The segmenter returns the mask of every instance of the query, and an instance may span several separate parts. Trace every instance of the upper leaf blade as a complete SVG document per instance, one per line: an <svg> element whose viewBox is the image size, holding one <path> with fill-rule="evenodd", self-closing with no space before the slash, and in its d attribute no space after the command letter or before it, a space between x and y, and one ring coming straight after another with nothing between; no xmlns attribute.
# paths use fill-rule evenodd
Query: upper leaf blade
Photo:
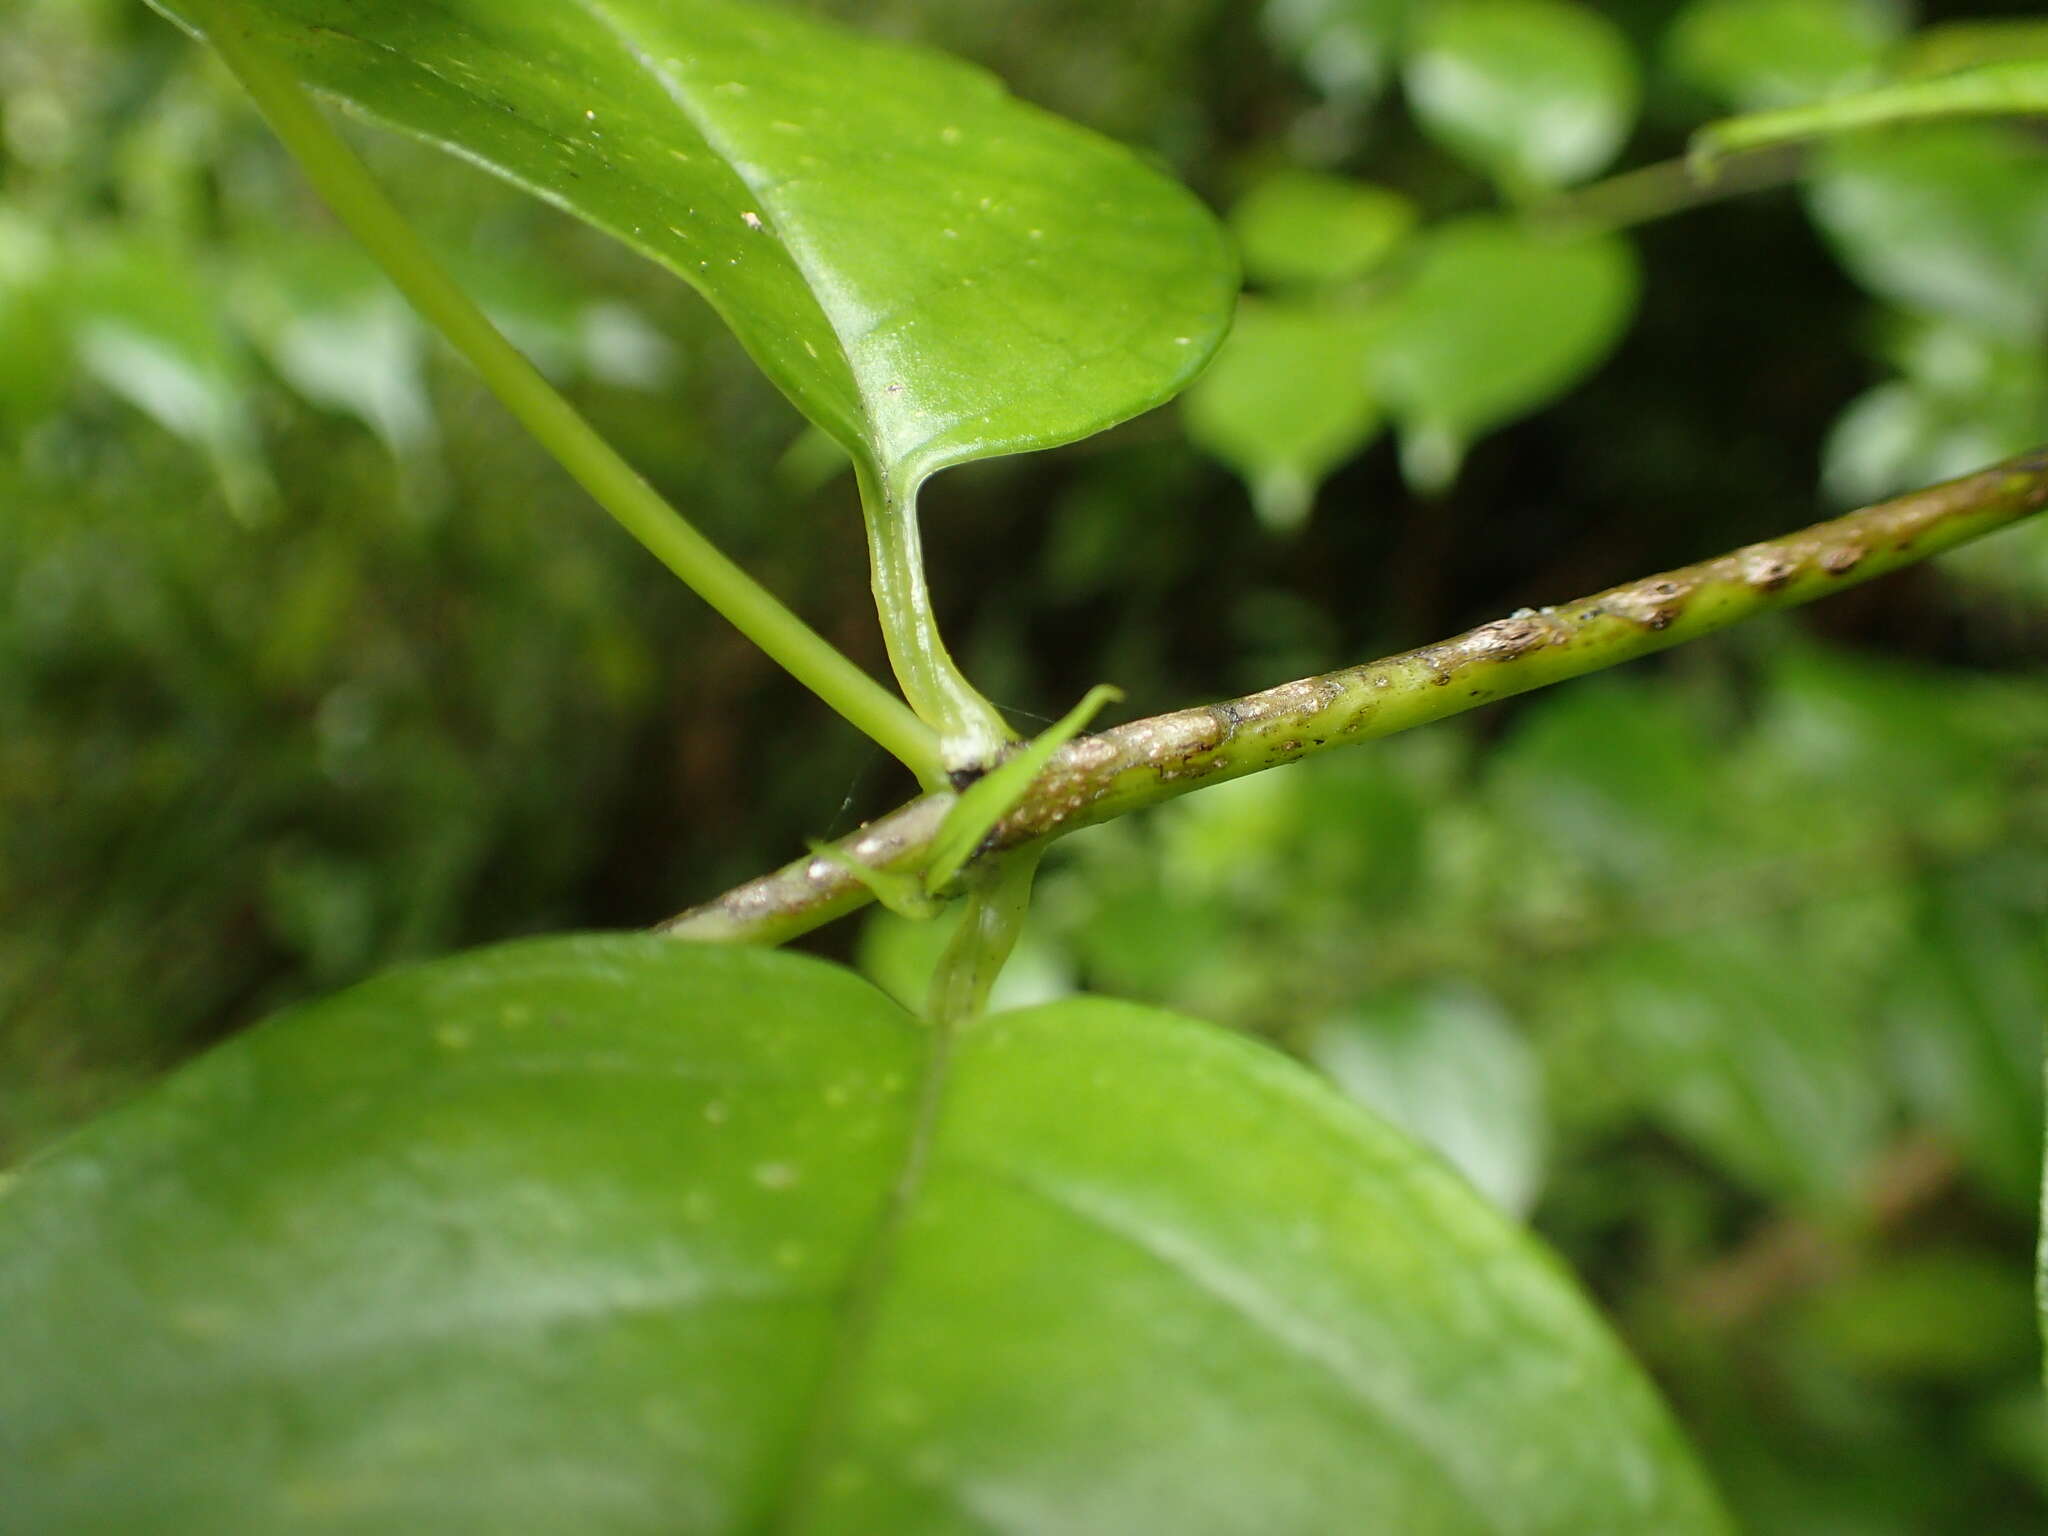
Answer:
<svg viewBox="0 0 2048 1536"><path fill-rule="evenodd" d="M308 82L399 128L454 150L601 227L684 277L707 296L767 373L814 421L900 486L947 464L1080 438L1168 398L1198 370L1226 326L1235 271L1216 223L1193 197L1122 148L1009 97L989 75L956 61L840 31L778 7L717 0L453 0L430 8L387 0L232 0L219 8ZM163 0L165 10L198 29L216 9L192 0Z"/></svg>
<svg viewBox="0 0 2048 1536"><path fill-rule="evenodd" d="M1146 1009L1092 1001L997 1016L965 1030L948 1061L900 1008L846 973L797 957L632 937L527 943L390 976L247 1035L19 1174L0 1206L0 1501L24 1530L471 1530L927 1532L977 1525L1019 1531L1321 1532L1368 1508L1391 1530L1686 1535L1725 1528L1655 1397L1552 1263L1445 1168L1285 1059L1231 1035Z"/></svg>

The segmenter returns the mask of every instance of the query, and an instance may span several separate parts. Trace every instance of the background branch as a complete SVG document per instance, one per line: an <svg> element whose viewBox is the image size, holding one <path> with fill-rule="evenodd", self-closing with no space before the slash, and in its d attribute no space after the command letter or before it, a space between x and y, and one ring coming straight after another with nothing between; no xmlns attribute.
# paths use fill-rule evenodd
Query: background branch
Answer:
<svg viewBox="0 0 2048 1536"><path fill-rule="evenodd" d="M1449 717L1486 703L1651 654L1769 611L1792 607L1922 560L2048 507L2048 446L1991 468L1713 559L1629 583L1565 605L1521 612L1416 650L1224 702L1151 717L1075 741L1061 750L983 850L1019 848L1171 799L1187 791ZM657 931L696 941L778 944L867 904L872 894L840 864L811 856L662 923ZM838 844L851 859L880 870L919 868L953 795L922 796Z"/></svg>

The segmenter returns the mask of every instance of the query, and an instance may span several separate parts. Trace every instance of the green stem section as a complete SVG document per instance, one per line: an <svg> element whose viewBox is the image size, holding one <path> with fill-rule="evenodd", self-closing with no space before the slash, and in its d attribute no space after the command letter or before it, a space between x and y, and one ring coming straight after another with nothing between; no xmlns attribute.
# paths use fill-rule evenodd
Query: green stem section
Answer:
<svg viewBox="0 0 2048 1536"><path fill-rule="evenodd" d="M1600 670L1709 634L1761 613L1792 607L1915 563L2048 507L2048 447L1993 468L1776 539L1553 608L1525 611L1417 650L1233 700L1146 719L1073 741L1059 751L989 840L991 852L1024 847L1223 781L1427 724L1505 697ZM660 926L669 935L701 941L780 943L867 903L871 894L832 861L812 857L754 881ZM928 796L874 822L840 846L869 869L921 869L927 865L953 797Z"/></svg>
<svg viewBox="0 0 2048 1536"><path fill-rule="evenodd" d="M1015 736L997 710L966 680L944 645L929 596L916 505L916 487L892 487L879 482L864 465L856 469L870 547L873 592L893 670L914 713L939 734L941 754L948 769L987 767Z"/></svg>
<svg viewBox="0 0 2048 1536"><path fill-rule="evenodd" d="M418 235L289 73L218 8L207 38L256 103L330 208L417 309L473 366L503 404L620 525L744 634L844 718L910 767L928 790L945 784L936 733L909 708L818 634L712 544L659 496L501 334L437 262Z"/></svg>
<svg viewBox="0 0 2048 1536"><path fill-rule="evenodd" d="M1662 219L1731 198L1789 183L1804 173L1808 159L1804 146L1794 144L1736 154L1707 173L1690 158L1668 160L1625 172L1561 194L1530 209L1531 217L1544 224L1572 229L1617 230Z"/></svg>

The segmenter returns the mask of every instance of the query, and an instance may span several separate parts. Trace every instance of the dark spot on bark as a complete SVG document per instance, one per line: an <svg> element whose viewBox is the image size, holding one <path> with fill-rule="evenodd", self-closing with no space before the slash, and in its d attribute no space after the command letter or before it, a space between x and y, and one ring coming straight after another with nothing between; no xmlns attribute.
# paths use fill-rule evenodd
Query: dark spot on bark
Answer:
<svg viewBox="0 0 2048 1536"><path fill-rule="evenodd" d="M1675 605L1659 607L1651 611L1642 621L1643 626L1653 631L1662 631L1668 628L1682 612L1682 608Z"/></svg>
<svg viewBox="0 0 2048 1536"><path fill-rule="evenodd" d="M986 765L974 764L950 770L947 777L954 790L963 793L987 774L989 769Z"/></svg>
<svg viewBox="0 0 2048 1536"><path fill-rule="evenodd" d="M1796 566L1790 559L1779 556L1759 565L1751 575L1751 584L1758 590L1765 593L1775 593L1788 584L1795 572Z"/></svg>
<svg viewBox="0 0 2048 1536"><path fill-rule="evenodd" d="M1853 546L1829 551L1821 557L1820 565L1831 575L1842 576L1851 572L1859 566L1865 557L1865 551L1860 547Z"/></svg>

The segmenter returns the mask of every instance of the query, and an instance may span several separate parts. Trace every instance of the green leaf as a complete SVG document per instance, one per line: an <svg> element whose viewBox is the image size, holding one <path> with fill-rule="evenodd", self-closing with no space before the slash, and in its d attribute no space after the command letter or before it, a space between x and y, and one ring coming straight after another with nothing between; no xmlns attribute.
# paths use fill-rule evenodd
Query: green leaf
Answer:
<svg viewBox="0 0 2048 1536"><path fill-rule="evenodd" d="M266 360L295 391L314 405L347 413L364 423L401 460L428 448L437 434L425 380L425 335L415 318L367 259L348 246L309 241L268 241L246 251L233 288L240 320Z"/></svg>
<svg viewBox="0 0 2048 1536"><path fill-rule="evenodd" d="M1326 95L1339 101L1368 102L1380 89L1397 54L1408 19L1410 0L1267 0L1262 13L1263 28L1278 49L1295 60L1302 73Z"/></svg>
<svg viewBox="0 0 2048 1536"><path fill-rule="evenodd" d="M249 361L212 296L215 284L200 271L189 251L109 234L74 254L69 280L76 347L82 367L95 381L207 455L230 507L245 522L257 522L269 513L274 491L249 410Z"/></svg>
<svg viewBox="0 0 2048 1536"><path fill-rule="evenodd" d="M1937 483L2015 455L2048 437L2048 362L2039 349L1953 321L1901 318L1887 352L1902 374L1852 400L1832 427L1823 454L1823 481L1832 499L1842 506L1863 506L1918 486ZM1992 557L2004 562L2012 546L2001 540Z"/></svg>
<svg viewBox="0 0 2048 1536"><path fill-rule="evenodd" d="M1896 1256L1819 1291L1797 1310L1793 1325L1816 1345L1872 1374L1953 1379L1998 1372L2029 1349L2032 1333L2032 1308L2024 1272L1999 1255L1950 1245Z"/></svg>
<svg viewBox="0 0 2048 1536"><path fill-rule="evenodd" d="M1438 491L1454 480L1466 448L1484 432L1546 405L1597 367L1621 336L1633 311L1638 285L1632 250L1612 236L1569 238L1540 234L1506 218L1478 216L1443 224L1423 243L1413 276L1391 302L1370 354L1369 377L1374 390L1401 425L1404 468L1412 485Z"/></svg>
<svg viewBox="0 0 2048 1536"><path fill-rule="evenodd" d="M1232 209L1231 221L1250 279L1272 286L1328 284L1358 278L1378 267L1406 241L1418 222L1419 212L1409 199L1386 188L1346 178L1290 169L1266 177Z"/></svg>
<svg viewBox="0 0 2048 1536"><path fill-rule="evenodd" d="M2048 20L2013 20L1946 23L1927 28L1914 35L1899 68L1903 74L1918 76L1942 75L1983 65L2020 60L2048 58Z"/></svg>
<svg viewBox="0 0 2048 1536"><path fill-rule="evenodd" d="M1997 335L2041 336L2048 328L2048 153L2006 129L1990 125L1951 124L1920 128L1908 133L1835 145L1809 188L1809 207L1839 258L1862 285L1912 311L1962 320Z"/></svg>
<svg viewBox="0 0 2048 1536"><path fill-rule="evenodd" d="M1124 149L1011 98L984 72L949 59L833 28L781 7L700 0L449 0L428 8L402 0L222 0L217 10L308 82L394 126L454 150L601 227L697 286L783 391L906 500L922 477L945 465L1079 438L1167 399L1196 373L1224 330L1235 272L1219 230L1197 200ZM213 5L161 0L171 14L202 30Z"/></svg>
<svg viewBox="0 0 2048 1536"><path fill-rule="evenodd" d="M1900 29L1895 8L1866 0L1696 0L1677 18L1666 43L1672 62L1681 73L1725 103L1747 111L1789 106L1872 84Z"/></svg>
<svg viewBox="0 0 2048 1536"><path fill-rule="evenodd" d="M2021 1209L2028 1205L2040 1175L2041 1101L2036 1074L2042 1019L2048 1019L2048 941L2044 941L2037 898L2027 905L1998 900L1995 882L1952 878L1931 887L1920 926L1882 1003L1882 1016L1891 1036L1901 1089L1926 1120L1938 1126L1966 1156L1983 1185ZM2039 888L2039 862L2025 874L2030 895Z"/></svg>
<svg viewBox="0 0 2048 1536"><path fill-rule="evenodd" d="M1305 523L1322 479L1373 441L1381 429L1381 413L1367 384L1367 352L1378 323L1373 311L1339 301L1246 300L1242 300L1237 324L1211 368L1187 395L1182 409L1191 440L1243 476L1261 521L1276 532L1291 532Z"/></svg>
<svg viewBox="0 0 2048 1536"><path fill-rule="evenodd" d="M0 1499L22 1530L795 1531L1325 1532L1365 1511L1386 1531L1684 1534L1727 1529L1651 1390L1548 1258L1447 1171L1280 1056L1224 1032L1133 1006L1080 1001L986 1019L941 1052L903 1010L853 976L800 957L622 937L529 943L389 976L247 1035L21 1172L0 1202Z"/></svg>
<svg viewBox="0 0 2048 1536"><path fill-rule="evenodd" d="M1873 1041L1856 1009L1863 996L1807 969L1837 947L1814 923L1788 929L1782 922L1720 926L1680 937L1618 941L1586 963L1570 1013L1597 1043L1606 1073L1641 1085L1659 1120L1739 1180L1768 1196L1842 1220L1859 1211L1863 1191L1889 1131L1889 1102Z"/></svg>
<svg viewBox="0 0 2048 1536"><path fill-rule="evenodd" d="M61 303L61 270L57 243L40 222L0 201L0 426L33 423L52 411L63 397L72 368L71 342Z"/></svg>
<svg viewBox="0 0 2048 1536"><path fill-rule="evenodd" d="M1690 154L1703 173L1727 155L1810 138L1896 124L1958 117L2048 114L2048 60L2035 59L1984 66L1929 80L1897 84L1811 106L1794 107L1729 119L1705 126L1693 137Z"/></svg>
<svg viewBox="0 0 2048 1536"><path fill-rule="evenodd" d="M1563 0L1444 0L1426 10L1413 38L1404 77L1410 103L1423 129L1448 149L1495 177L1512 196L1524 197L1590 176L1608 165L1625 140L1635 116L1639 88L1636 65L1622 34L1595 10Z"/></svg>

